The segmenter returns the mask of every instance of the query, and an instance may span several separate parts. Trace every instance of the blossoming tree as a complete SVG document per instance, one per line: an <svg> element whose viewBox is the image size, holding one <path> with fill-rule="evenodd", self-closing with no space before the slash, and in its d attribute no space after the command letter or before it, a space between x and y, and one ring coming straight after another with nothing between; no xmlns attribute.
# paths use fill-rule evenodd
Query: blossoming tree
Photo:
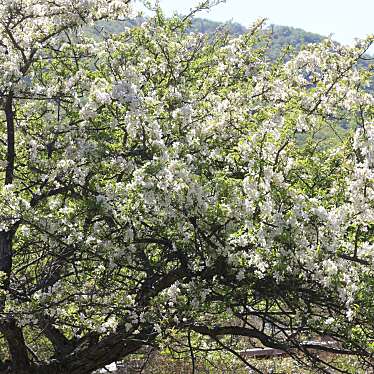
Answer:
<svg viewBox="0 0 374 374"><path fill-rule="evenodd" d="M234 351L226 336L240 336L242 346L260 345L281 349L292 355L303 351L303 358L322 370L330 365L317 355L318 350L357 355L363 366L372 367L373 315L373 235L374 97L364 89L371 78L370 71L359 71L355 66L373 40L368 39L349 49L329 41L306 47L296 55L270 62L266 56L266 42L259 23L241 37L232 39L223 33L208 37L185 32L186 20L165 20L160 13L143 24L116 35L104 35L96 42L80 32L81 25L105 18L115 18L128 14L128 1L6 0L0 4L0 269L1 273L0 317L2 359L0 373L86 374L147 347L161 344L170 331L181 335L194 358L194 338L206 335L208 343ZM328 335L334 344L307 343L309 337ZM341 137L341 125L355 129ZM326 140L321 135L327 128L334 136Z"/></svg>

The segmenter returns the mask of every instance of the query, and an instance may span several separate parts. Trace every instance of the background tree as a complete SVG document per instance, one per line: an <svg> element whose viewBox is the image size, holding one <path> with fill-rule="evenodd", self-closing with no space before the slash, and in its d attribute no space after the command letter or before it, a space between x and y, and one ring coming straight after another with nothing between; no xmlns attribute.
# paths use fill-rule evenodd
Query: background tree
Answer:
<svg viewBox="0 0 374 374"><path fill-rule="evenodd" d="M371 77L369 71L358 71L354 66L373 40L367 39L348 49L329 41L307 47L289 60L268 61L260 22L236 40L218 32L214 37L187 33L188 19L165 20L159 10L155 17L122 33L93 40L78 32L81 24L107 17L116 17L127 14L126 2L27 1L4 1L0 9L1 18L2 120L1 124L0 215L1 324L4 352L3 372L84 374L137 352L143 347L164 345L176 331L194 356L193 338L206 335L211 344L233 351L235 344L226 337L241 336L237 346L262 345L281 349L292 355L303 351L302 359L323 370L331 364L318 357L312 347L335 353L356 354L368 368L372 366L371 353L373 334L372 268L373 254L373 96L363 89ZM358 131L327 145L317 137L320 131L336 128L349 121ZM334 345L304 343L309 337L329 334Z"/></svg>

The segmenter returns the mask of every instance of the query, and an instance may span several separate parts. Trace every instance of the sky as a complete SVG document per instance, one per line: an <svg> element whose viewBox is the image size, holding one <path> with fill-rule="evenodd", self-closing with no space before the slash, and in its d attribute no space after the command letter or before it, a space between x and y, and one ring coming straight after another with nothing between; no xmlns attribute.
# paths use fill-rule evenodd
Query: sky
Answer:
<svg viewBox="0 0 374 374"><path fill-rule="evenodd" d="M351 44L355 38L362 38L370 34L374 34L374 0L226 0L225 4L219 4L208 12L201 12L201 17L217 21L231 21L238 22L245 26L249 25L259 18L268 18L268 24L273 24L297 27L312 32L327 36L332 34L334 40L344 44ZM187 14L189 9L197 4L199 0L160 0L160 5L168 16L175 11L181 14ZM373 47L370 52L374 52Z"/></svg>

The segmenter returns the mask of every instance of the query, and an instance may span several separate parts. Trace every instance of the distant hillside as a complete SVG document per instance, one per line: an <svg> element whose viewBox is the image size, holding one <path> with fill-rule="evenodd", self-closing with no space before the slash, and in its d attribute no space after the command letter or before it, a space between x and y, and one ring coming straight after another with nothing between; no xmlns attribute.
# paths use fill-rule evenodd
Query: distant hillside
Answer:
<svg viewBox="0 0 374 374"><path fill-rule="evenodd" d="M302 45L312 43L318 43L327 37L318 34L306 31L300 28L296 28L288 26L274 25L269 25L263 30L270 33L272 40L271 55L275 56L281 51L283 47L291 45L298 51ZM236 22L230 22L224 23L196 17L192 19L192 22L187 31L208 34L213 33L219 29L225 28L232 36L244 34L247 30L247 28ZM121 33L125 28L130 27L143 22L145 18L140 18L127 21L100 21L96 23L95 27L86 28L87 32L93 36L99 36L99 35L103 29L108 33Z"/></svg>
<svg viewBox="0 0 374 374"><path fill-rule="evenodd" d="M266 28L266 31L270 31L272 35L272 39L275 50L280 50L283 46L291 45L298 49L304 44L313 43L318 43L326 37L306 31L305 30L287 26L271 25ZM191 32L197 32L205 34L212 34L224 26L232 35L239 35L244 34L247 30L247 28L236 22L229 22L225 23L213 21L202 18L193 18L191 25L188 29ZM109 22L103 21L98 22L96 26L96 31L90 27L89 32L93 34L98 34L99 30L104 29L110 33L118 33L124 30L125 27L130 27L136 24L140 24L145 19L140 19L127 22L113 21Z"/></svg>
<svg viewBox="0 0 374 374"><path fill-rule="evenodd" d="M192 23L189 29L191 32L208 33L214 33L216 30L225 26L229 31L233 35L240 35L246 32L247 29L242 25L238 23L234 22L229 22L225 24L218 22L200 18L193 18Z"/></svg>
<svg viewBox="0 0 374 374"><path fill-rule="evenodd" d="M269 33L272 40L268 54L272 58L276 58L285 46L293 46L296 50L300 50L303 45L313 43L318 43L327 37L314 33L308 32L302 29L287 26L273 25L269 25L264 31ZM242 34L246 32L247 28L238 23L234 22L223 23L201 18L193 18L191 24L187 30L191 32L207 33L205 34L214 33L216 30L224 27L233 36ZM103 21L98 22L95 27L87 29L88 34L99 37L100 31L105 30L108 34L122 32L127 27L131 27L144 21L143 17L138 19L125 22ZM373 64L374 60L361 60L359 65L365 69L369 68L369 64ZM374 91L374 81L369 88L370 91Z"/></svg>
<svg viewBox="0 0 374 374"><path fill-rule="evenodd" d="M272 54L276 55L284 47L290 45L294 46L296 49L300 49L303 44L313 43L317 43L323 40L325 37L314 33L308 32L302 29L287 26L271 25L264 29L272 34ZM206 33L213 33L218 29L224 27L233 35L240 35L246 32L247 28L238 23L234 22L223 23L200 18L193 18L191 25L187 30L191 32ZM143 19L139 19L138 21L122 22L108 22L102 21L96 24L96 30L90 28L88 31L94 35L98 35L99 31L103 29L109 33L118 33L124 30L125 27L132 26L143 21Z"/></svg>
<svg viewBox="0 0 374 374"><path fill-rule="evenodd" d="M272 25L268 27L271 31L272 38L271 51L271 56L276 57L284 47L291 45L297 50L300 50L303 45L313 43L318 43L327 38L318 34L312 33L299 28L295 28L287 26Z"/></svg>
<svg viewBox="0 0 374 374"><path fill-rule="evenodd" d="M264 30L270 33L272 39L270 55L275 58L285 46L292 45L296 50L300 49L302 45L312 43L320 43L325 37L314 33L308 32L303 29L277 25L270 25ZM219 28L223 26L233 35L239 35L245 33L247 29L239 23L231 22L225 24L205 19L198 18L194 18L191 25L190 30L194 32L209 33L214 33Z"/></svg>

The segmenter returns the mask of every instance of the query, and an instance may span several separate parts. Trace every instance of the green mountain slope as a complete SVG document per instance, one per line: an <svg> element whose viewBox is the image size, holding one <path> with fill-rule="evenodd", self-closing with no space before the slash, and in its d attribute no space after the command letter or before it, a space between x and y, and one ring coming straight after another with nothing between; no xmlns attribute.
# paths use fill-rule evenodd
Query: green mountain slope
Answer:
<svg viewBox="0 0 374 374"><path fill-rule="evenodd" d="M288 26L274 25L269 25L264 30L264 32L269 33L272 39L270 55L273 57L277 56L284 47L291 45L298 51L303 45L311 43L318 43L327 37L318 34L306 31L300 28L296 28ZM225 28L231 35L240 35L246 32L247 28L238 23L234 22L223 23L201 18L193 18L190 27L187 29L191 32L208 33L213 33L219 29ZM87 32L92 35L97 36L104 30L109 33L118 33L127 28L143 22L145 18L138 18L137 20L125 21L100 21L93 27L88 28Z"/></svg>

